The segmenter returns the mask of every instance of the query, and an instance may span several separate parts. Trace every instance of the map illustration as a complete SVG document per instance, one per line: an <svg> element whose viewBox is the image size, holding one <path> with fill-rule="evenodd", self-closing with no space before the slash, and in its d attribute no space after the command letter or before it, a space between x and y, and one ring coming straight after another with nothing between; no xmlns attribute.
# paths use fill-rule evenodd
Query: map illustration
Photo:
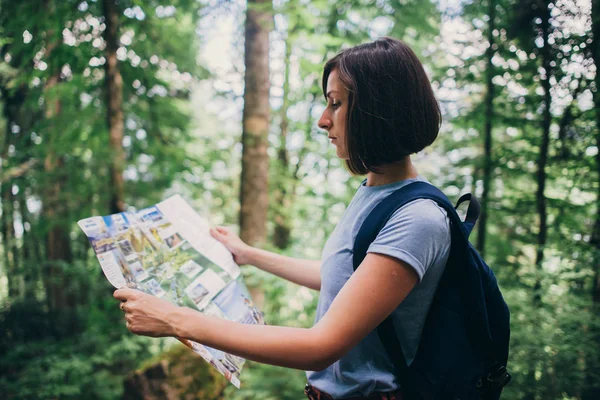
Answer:
<svg viewBox="0 0 600 400"><path fill-rule="evenodd" d="M247 324L264 324L263 314L254 306L249 293L240 277L240 270L229 251L209 234L209 224L203 219L179 196L173 196L154 206L132 213L127 212L101 217L92 217L81 220L77 223L87 236L96 254L106 278L116 288L127 287L134 288L164 299L178 305L192 308L209 315ZM239 376L245 359L184 339L179 339L185 344L200 355L236 386L240 386Z"/></svg>

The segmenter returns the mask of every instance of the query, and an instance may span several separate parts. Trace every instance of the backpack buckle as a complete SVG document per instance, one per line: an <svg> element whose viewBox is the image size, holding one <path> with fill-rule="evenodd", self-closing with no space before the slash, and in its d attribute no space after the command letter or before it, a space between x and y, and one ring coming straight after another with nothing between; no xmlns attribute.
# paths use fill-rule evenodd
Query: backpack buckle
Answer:
<svg viewBox="0 0 600 400"><path fill-rule="evenodd" d="M488 385L494 388L501 388L508 384L512 378L510 374L507 371L506 367L502 365L497 370L490 372L486 378Z"/></svg>
<svg viewBox="0 0 600 400"><path fill-rule="evenodd" d="M476 386L478 389L489 390L489 389L496 390L502 388L509 383L512 377L507 371L506 367L502 365L488 374L485 378L481 378L476 382Z"/></svg>

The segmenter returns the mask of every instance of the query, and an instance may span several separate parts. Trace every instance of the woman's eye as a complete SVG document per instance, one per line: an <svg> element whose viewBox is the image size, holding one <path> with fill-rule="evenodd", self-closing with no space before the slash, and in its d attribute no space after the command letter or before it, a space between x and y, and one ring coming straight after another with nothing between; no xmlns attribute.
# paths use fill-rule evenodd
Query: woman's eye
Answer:
<svg viewBox="0 0 600 400"><path fill-rule="evenodd" d="M334 102L331 104L333 108L337 108L342 104L339 102Z"/></svg>

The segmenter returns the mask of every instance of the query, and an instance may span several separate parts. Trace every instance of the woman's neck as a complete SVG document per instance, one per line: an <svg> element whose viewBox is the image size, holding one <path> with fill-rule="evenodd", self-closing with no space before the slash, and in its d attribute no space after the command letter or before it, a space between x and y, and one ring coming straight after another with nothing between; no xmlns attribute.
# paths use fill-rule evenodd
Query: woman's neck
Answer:
<svg viewBox="0 0 600 400"><path fill-rule="evenodd" d="M369 172L367 175L367 179L366 186L379 186L417 177L418 173L413 165L409 155L406 158L400 161L388 164L378 167L380 173Z"/></svg>

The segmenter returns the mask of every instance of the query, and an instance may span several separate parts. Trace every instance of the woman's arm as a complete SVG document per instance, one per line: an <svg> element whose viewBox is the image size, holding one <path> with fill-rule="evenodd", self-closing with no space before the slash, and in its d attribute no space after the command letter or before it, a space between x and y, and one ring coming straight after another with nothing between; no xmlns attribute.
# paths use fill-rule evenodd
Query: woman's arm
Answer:
<svg viewBox="0 0 600 400"><path fill-rule="evenodd" d="M132 289L120 289L115 292L115 298L125 301L123 308L126 313L127 328L134 333L152 336L175 336L192 340L251 360L292 368L314 371L324 369L342 356L379 325L405 298L417 282L418 278L414 270L403 262L389 256L369 253L361 265L343 287L324 316L314 327L307 329L243 324L207 316L188 308L180 308L160 299Z"/></svg>
<svg viewBox="0 0 600 400"><path fill-rule="evenodd" d="M250 246L245 243L234 233L226 228L218 227L210 230L211 235L225 245L233 255L236 262L241 265L246 264L253 265L260 269L268 272L292 282L315 290L320 290L321 283L320 272L321 261L316 260L298 259L255 248Z"/></svg>
<svg viewBox="0 0 600 400"><path fill-rule="evenodd" d="M321 260L298 259L278 254L264 250L252 247L250 248L248 256L251 261L249 264L254 265L260 269L297 284L316 290L320 290L321 284L320 268L321 264Z"/></svg>

